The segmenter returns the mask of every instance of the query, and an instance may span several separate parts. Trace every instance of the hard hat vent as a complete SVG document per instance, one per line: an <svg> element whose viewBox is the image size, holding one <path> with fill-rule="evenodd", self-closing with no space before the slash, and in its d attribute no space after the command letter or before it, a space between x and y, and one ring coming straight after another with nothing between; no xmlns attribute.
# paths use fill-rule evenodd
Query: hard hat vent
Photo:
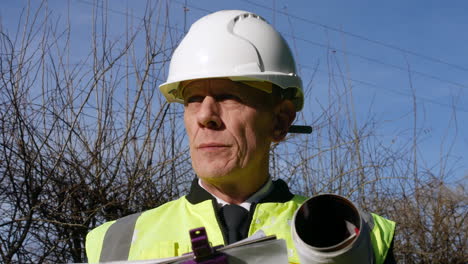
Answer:
<svg viewBox="0 0 468 264"><path fill-rule="evenodd" d="M268 23L267 20L260 16L252 13L246 13L239 15L234 18L234 22L237 22L242 19L249 18L249 17L262 20L264 22Z"/></svg>

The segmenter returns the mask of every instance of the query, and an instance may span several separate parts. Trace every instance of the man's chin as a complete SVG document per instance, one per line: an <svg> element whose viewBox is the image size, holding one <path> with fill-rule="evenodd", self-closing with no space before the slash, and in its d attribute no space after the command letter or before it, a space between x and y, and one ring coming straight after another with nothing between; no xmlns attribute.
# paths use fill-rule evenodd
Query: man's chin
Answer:
<svg viewBox="0 0 468 264"><path fill-rule="evenodd" d="M220 183L227 183L234 180L234 175L233 177L232 171L218 170L201 170L203 171L196 172L197 176L203 181L207 183L213 184Z"/></svg>
<svg viewBox="0 0 468 264"><path fill-rule="evenodd" d="M219 171L212 171L208 172L206 171L202 171L204 172L197 173L197 175L199 178L208 182L215 180L219 180L220 179L229 177L229 174L227 173L223 173Z"/></svg>
<svg viewBox="0 0 468 264"><path fill-rule="evenodd" d="M223 160L217 159L214 157L210 160L203 160L203 162L192 162L192 166L198 176L203 179L215 179L227 177L231 174L236 170L236 166L234 166L231 162Z"/></svg>

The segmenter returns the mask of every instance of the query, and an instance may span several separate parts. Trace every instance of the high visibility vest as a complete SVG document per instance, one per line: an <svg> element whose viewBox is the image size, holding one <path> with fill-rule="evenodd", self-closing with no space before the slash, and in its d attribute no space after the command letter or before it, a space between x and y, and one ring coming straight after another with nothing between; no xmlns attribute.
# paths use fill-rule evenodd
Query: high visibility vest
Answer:
<svg viewBox="0 0 468 264"><path fill-rule="evenodd" d="M115 221L107 222L91 231L87 236L86 243L86 252L90 263L121 260L145 260L178 256L191 251L191 241L189 235L189 230L200 227L205 227L209 241L213 246L225 244L226 240L220 227L218 216L215 212L215 200L208 199L194 204L188 200L186 195L180 198L153 209L124 217ZM292 240L291 229L291 224L294 213L307 198L295 195L287 201L258 203L254 209L248 233L248 237L260 230L264 231L266 235L276 235L278 239L285 239L288 250L288 259L290 263L299 263L299 258ZM368 220L370 228L371 240L376 263L383 263L392 241L395 224L391 221L374 214L369 214Z"/></svg>

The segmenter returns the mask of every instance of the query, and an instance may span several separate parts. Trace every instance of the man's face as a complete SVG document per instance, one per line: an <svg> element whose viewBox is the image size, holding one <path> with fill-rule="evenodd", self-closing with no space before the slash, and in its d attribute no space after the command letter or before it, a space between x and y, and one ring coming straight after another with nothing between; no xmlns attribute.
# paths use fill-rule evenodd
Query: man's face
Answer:
<svg viewBox="0 0 468 264"><path fill-rule="evenodd" d="M186 84L183 93L185 110L184 115L184 120L189 140L193 168L199 177L206 180L221 180L223 176L236 175L236 173L257 173L263 170L268 171L268 156L273 130L273 110L271 97L265 92L225 79L210 79L194 81ZM236 180L229 176L230 180Z"/></svg>

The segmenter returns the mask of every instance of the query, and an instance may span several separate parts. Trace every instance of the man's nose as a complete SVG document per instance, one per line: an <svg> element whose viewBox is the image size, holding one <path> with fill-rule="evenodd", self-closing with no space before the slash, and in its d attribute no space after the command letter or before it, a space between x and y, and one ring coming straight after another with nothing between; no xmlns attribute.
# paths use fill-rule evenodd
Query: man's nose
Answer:
<svg viewBox="0 0 468 264"><path fill-rule="evenodd" d="M211 129L219 129L222 125L222 121L220 117L220 111L218 103L217 104L216 99L211 96L206 96L203 100L197 116L198 122L200 126L205 127Z"/></svg>

